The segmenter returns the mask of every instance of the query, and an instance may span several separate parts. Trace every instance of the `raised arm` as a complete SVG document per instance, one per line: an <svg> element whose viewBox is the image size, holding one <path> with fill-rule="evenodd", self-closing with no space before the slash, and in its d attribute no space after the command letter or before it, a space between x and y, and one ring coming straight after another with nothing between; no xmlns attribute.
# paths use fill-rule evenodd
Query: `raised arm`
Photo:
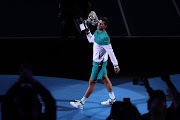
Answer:
<svg viewBox="0 0 180 120"><path fill-rule="evenodd" d="M178 93L178 91L170 79L170 76L168 75L165 75L161 76L161 79L166 83L168 87L174 89L175 92Z"/></svg>
<svg viewBox="0 0 180 120"><path fill-rule="evenodd" d="M48 89L47 90L44 86L34 79L33 78L32 83L35 87L42 99L45 105L45 112L44 116L46 119L47 120L56 120L56 102L55 100Z"/></svg>
<svg viewBox="0 0 180 120"><path fill-rule="evenodd" d="M94 35L91 34L90 30L88 30L87 33L87 35L86 35L89 42L90 43L94 43L94 37L95 39Z"/></svg>
<svg viewBox="0 0 180 120"><path fill-rule="evenodd" d="M150 97L153 96L154 90L150 87L149 82L147 78L143 78L144 80L144 85Z"/></svg>

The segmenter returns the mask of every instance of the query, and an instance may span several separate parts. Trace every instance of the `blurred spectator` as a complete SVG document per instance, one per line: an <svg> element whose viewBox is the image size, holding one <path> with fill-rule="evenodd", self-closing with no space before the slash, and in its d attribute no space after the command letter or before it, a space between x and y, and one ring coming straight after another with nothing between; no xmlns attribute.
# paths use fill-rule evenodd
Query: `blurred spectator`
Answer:
<svg viewBox="0 0 180 120"><path fill-rule="evenodd" d="M165 75L161 76L161 79L166 83L168 87L167 91L168 95L172 100L172 103L170 107L168 108L167 113L167 120L179 120L180 118L180 93L178 93L178 91L171 81L170 78L170 76L168 75Z"/></svg>
<svg viewBox="0 0 180 120"><path fill-rule="evenodd" d="M140 114L139 112L135 106L130 103L132 102L125 102L118 101L114 102L111 108L111 112L109 116L106 120L139 120L140 118Z"/></svg>
<svg viewBox="0 0 180 120"><path fill-rule="evenodd" d="M145 114L144 113L141 117L141 120L166 120L167 112L166 100L166 96L162 90L153 90L149 85L149 83L147 79L145 77L144 82L144 84L147 91L150 97L148 101L148 108L149 112Z"/></svg>
<svg viewBox="0 0 180 120"><path fill-rule="evenodd" d="M20 67L20 77L18 81L9 89L5 96L4 100L3 100L1 109L2 113L2 120L56 120L56 103L50 92L43 86L37 81L33 78L32 73L32 66L28 63L22 63ZM42 105L40 101L39 96L40 96L45 105L45 109L43 113L42 111Z"/></svg>
<svg viewBox="0 0 180 120"><path fill-rule="evenodd" d="M170 76L168 75L163 75L162 74L161 79L167 84L168 88L174 89L173 90L175 94L179 92L178 91L171 81L170 78Z"/></svg>
<svg viewBox="0 0 180 120"><path fill-rule="evenodd" d="M0 104L3 100L5 95L0 95Z"/></svg>

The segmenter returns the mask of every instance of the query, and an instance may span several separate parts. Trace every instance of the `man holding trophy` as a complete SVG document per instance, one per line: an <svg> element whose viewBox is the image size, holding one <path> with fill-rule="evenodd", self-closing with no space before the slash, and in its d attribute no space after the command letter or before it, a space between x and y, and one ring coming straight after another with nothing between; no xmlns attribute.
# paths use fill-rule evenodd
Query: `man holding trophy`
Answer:
<svg viewBox="0 0 180 120"><path fill-rule="evenodd" d="M104 17L102 17L99 21L95 12L93 11L91 11L91 12L89 15L87 20L83 20L82 18L79 20L77 20L79 24L79 27L81 31L85 31L89 43L93 43L93 65L91 75L89 81L89 85L87 90L85 94L81 100L75 100L74 102L70 102L71 105L76 108L83 109L84 104L87 99L92 93L95 87L95 82L96 84L97 80L102 80L104 83L109 93L109 97L111 97L106 101L100 103L103 105L109 105L113 104L116 100L112 87L112 84L108 77L107 72L106 65L107 67L108 54L110 58L112 63L113 63L115 73L119 73L120 69L118 65L118 62L113 51L110 41L110 38L105 30L108 24L108 18ZM97 25L97 29L94 33L94 35L93 36L88 28L88 24L95 25L93 26Z"/></svg>

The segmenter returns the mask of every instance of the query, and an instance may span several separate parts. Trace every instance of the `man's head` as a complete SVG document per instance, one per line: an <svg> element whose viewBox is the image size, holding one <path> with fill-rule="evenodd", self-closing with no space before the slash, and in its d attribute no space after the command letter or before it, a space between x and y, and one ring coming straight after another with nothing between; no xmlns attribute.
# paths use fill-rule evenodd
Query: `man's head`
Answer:
<svg viewBox="0 0 180 120"><path fill-rule="evenodd" d="M27 80L31 78L32 78L32 64L28 61L23 61L20 65L19 69L20 79L20 80L24 80L22 81Z"/></svg>
<svg viewBox="0 0 180 120"><path fill-rule="evenodd" d="M102 31L105 30L109 22L108 18L107 17L104 17L100 18L100 19L98 23L97 28L97 29Z"/></svg>
<svg viewBox="0 0 180 120"><path fill-rule="evenodd" d="M31 61L25 60L23 61L22 61L19 67L19 71L20 73L28 70L28 71L32 71L32 64L29 62Z"/></svg>

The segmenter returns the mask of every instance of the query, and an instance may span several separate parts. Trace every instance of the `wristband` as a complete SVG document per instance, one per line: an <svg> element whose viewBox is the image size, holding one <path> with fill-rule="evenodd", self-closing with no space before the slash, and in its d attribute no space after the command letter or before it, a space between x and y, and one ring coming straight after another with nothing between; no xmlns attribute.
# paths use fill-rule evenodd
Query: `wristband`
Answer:
<svg viewBox="0 0 180 120"><path fill-rule="evenodd" d="M119 66L118 65L114 65L114 68L118 68Z"/></svg>

